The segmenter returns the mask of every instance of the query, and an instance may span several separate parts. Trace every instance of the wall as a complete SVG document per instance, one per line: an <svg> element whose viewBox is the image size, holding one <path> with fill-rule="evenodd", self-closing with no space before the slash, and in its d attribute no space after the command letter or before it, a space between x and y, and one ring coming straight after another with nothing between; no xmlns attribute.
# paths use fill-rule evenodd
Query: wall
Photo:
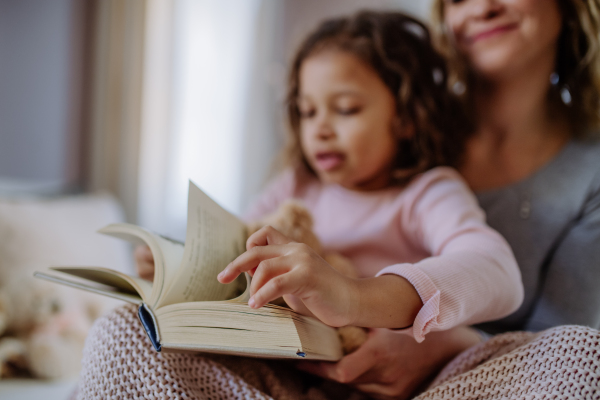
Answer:
<svg viewBox="0 0 600 400"><path fill-rule="evenodd" d="M285 47L282 51L289 57L300 41L310 30L314 29L319 22L326 18L347 15L362 9L386 9L403 11L422 20L428 19L431 0L324 0L304 0L300 1L294 0L286 0L285 5L284 25L285 29L283 39Z"/></svg>
<svg viewBox="0 0 600 400"><path fill-rule="evenodd" d="M77 9L73 0L0 0L0 192L24 192L32 191L55 192L77 185L80 176L79 163L79 136L75 131L79 122L80 110L74 101L78 87L77 79L79 66L77 54L79 35L73 34L77 28Z"/></svg>

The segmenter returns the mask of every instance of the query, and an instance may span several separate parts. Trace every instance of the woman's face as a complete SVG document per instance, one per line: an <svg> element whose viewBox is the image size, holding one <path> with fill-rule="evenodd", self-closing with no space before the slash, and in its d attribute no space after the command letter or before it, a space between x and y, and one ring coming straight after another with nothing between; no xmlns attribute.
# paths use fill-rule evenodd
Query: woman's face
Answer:
<svg viewBox="0 0 600 400"><path fill-rule="evenodd" d="M482 76L491 79L499 78L521 72L523 68L534 67L541 61L554 65L558 38L561 32L562 20L557 0L444 0L444 19L448 29L455 39L458 50L465 55L476 72Z"/></svg>

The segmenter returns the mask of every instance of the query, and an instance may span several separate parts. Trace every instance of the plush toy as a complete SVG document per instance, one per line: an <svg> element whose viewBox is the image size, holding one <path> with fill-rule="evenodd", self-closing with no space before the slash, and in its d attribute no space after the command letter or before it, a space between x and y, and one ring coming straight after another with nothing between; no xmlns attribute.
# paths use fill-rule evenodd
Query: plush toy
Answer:
<svg viewBox="0 0 600 400"><path fill-rule="evenodd" d="M294 241L306 244L320 255L334 268L341 273L354 278L358 277L353 265L348 259L338 253L328 252L324 252L319 240L313 231L313 220L309 211L297 201L290 200L285 202L273 213L256 222L248 224L249 234L252 234L264 226L269 225L276 229ZM348 354L356 350L367 338L367 332L364 328L348 326L350 327L337 328L342 342L344 353Z"/></svg>
<svg viewBox="0 0 600 400"><path fill-rule="evenodd" d="M87 333L93 322L104 310L106 303L84 293L35 279L29 274L25 275L22 271L16 271L12 276L4 277L0 291L0 378L15 376L30 376L38 378L66 378L76 376L79 372L83 346Z"/></svg>

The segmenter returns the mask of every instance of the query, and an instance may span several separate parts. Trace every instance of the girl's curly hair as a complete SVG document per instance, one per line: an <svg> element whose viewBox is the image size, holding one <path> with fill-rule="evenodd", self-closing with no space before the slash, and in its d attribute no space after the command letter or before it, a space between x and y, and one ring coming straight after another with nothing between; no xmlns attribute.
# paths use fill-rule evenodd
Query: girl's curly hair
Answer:
<svg viewBox="0 0 600 400"><path fill-rule="evenodd" d="M568 107L560 100L560 94L558 90L550 90L549 95L551 104L566 114L576 136L580 136L600 127L600 0L557 0L563 20L562 30L558 40L558 48L555 69L560 78L559 86L568 85L571 96L571 103ZM432 30L436 47L449 59L450 74L449 79L449 86L459 82L466 85L464 102L469 103L473 100L468 98L471 93L469 87L473 84L474 74L469 68L467 62L456 50L444 22L444 16L446 0L434 0L432 7Z"/></svg>
<svg viewBox="0 0 600 400"><path fill-rule="evenodd" d="M287 99L287 111L291 132L289 144L285 152L285 163L294 167L302 166L314 174L302 153L299 140L301 119L297 101L300 87L299 73L303 63L307 58L322 51L331 50L349 52L373 68L395 97L396 111L403 127L411 126L415 133L408 139L399 139L394 168L394 178L398 184L404 184L415 175L437 166L459 166L466 140L473 131L473 123L467 116L457 96L447 89L447 68L445 59L434 50L428 29L420 22L401 13L389 12L361 11L352 16L325 20L301 43L291 66Z"/></svg>

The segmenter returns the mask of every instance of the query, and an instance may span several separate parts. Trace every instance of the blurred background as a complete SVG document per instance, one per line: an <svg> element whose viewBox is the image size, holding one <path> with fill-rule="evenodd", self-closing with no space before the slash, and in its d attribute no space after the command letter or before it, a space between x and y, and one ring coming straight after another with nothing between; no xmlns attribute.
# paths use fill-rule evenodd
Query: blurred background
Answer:
<svg viewBox="0 0 600 400"><path fill-rule="evenodd" d="M230 211L240 215L272 174L271 164L285 138L284 101L287 65L301 39L323 18L351 13L362 8L403 10L426 21L431 1L395 0L0 0L0 196L52 196L103 191L115 195L123 208L127 220L176 238L184 239L188 182L189 178Z"/></svg>

